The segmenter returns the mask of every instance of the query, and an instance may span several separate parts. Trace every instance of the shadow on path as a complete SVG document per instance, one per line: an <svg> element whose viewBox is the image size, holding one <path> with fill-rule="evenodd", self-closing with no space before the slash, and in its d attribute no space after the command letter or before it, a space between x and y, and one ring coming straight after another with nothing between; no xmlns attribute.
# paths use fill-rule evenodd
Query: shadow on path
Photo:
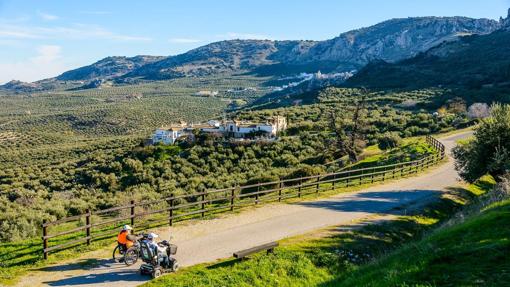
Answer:
<svg viewBox="0 0 510 287"><path fill-rule="evenodd" d="M322 200L310 202L297 203L295 204L313 208L320 208L332 210L340 212L355 212L378 213L383 211L388 214L397 214L397 210L392 210L395 208L416 201L434 196L439 196L442 192L434 190L406 190L404 191L391 191L369 192L363 192L353 195L331 199Z"/></svg>
<svg viewBox="0 0 510 287"><path fill-rule="evenodd" d="M71 277L55 281L45 282L43 283L51 286L71 286L88 285L109 282L138 282L142 283L149 280L150 277L140 275L137 270L126 270L122 271L114 271L105 273L97 274L89 274L78 276Z"/></svg>
<svg viewBox="0 0 510 287"><path fill-rule="evenodd" d="M124 268L127 266L122 263L118 263L111 259L81 259L76 262L71 264L59 265L44 267L36 269L40 271L53 272L63 271L80 270L87 270L100 268L117 269Z"/></svg>

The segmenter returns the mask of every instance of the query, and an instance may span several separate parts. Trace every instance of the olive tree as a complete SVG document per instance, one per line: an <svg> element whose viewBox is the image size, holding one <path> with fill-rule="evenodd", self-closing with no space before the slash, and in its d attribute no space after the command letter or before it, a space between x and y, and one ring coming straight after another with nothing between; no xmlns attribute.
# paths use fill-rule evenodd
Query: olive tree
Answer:
<svg viewBox="0 0 510 287"><path fill-rule="evenodd" d="M402 140L398 133L394 132L386 132L378 138L378 146L381 150L385 150L392 149L397 147L401 144Z"/></svg>
<svg viewBox="0 0 510 287"><path fill-rule="evenodd" d="M454 156L456 160L456 167L462 178L472 183L485 174L489 174L499 181L501 177L510 171L510 105L506 105L494 104L491 109L490 115L487 119L482 119L479 125L475 130L474 139L462 145L457 146L453 151Z"/></svg>
<svg viewBox="0 0 510 287"><path fill-rule="evenodd" d="M475 103L469 107L468 110L468 117L471 119L479 119L488 117L490 114L490 110L489 106L485 103Z"/></svg>

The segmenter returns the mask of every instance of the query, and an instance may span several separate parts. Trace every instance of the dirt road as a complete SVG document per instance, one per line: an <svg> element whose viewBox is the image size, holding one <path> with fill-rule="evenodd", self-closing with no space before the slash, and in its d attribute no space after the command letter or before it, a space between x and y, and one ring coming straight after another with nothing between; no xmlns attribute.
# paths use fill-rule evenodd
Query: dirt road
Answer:
<svg viewBox="0 0 510 287"><path fill-rule="evenodd" d="M183 267L230 257L235 251L305 233L328 226L347 225L375 214L390 215L395 213L395 208L419 201L428 200L438 195L447 187L457 185L457 176L451 158L448 163L419 176L372 187L362 191L342 194L325 199L289 204L272 204L216 219L200 221L189 224L159 230L161 238L168 238L171 233L179 249L177 258ZM121 264L112 263L110 259L99 260L97 266L85 268L81 263L91 258L97 258L99 252L84 255L77 260L42 269L31 271L29 275L24 277L17 286L94 286L123 287L136 286L151 279L137 274L137 266L127 267ZM441 139L447 148L448 154L456 140L467 136L471 133L463 133Z"/></svg>

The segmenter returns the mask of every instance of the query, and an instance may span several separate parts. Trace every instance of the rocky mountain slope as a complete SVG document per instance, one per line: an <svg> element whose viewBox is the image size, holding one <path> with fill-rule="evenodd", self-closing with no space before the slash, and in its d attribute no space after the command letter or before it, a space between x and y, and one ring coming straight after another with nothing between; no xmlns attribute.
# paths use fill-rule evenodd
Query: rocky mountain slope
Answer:
<svg viewBox="0 0 510 287"><path fill-rule="evenodd" d="M395 19L383 22L374 26L345 33L334 39L319 43L309 51L306 61L321 61L325 60L338 62L343 69L350 68L359 68L376 59L393 62L411 57L420 52L425 51L445 41L451 41L461 35L470 34L485 34L496 30L499 26L498 22L485 19L473 19L462 17L424 17L418 18Z"/></svg>
<svg viewBox="0 0 510 287"><path fill-rule="evenodd" d="M395 63L390 63L382 61L377 61L369 64L348 81L348 85L384 88L427 87L442 85L447 86L459 86L473 88L500 86L510 86L510 17L501 21L501 29L490 34L461 37L459 41L444 43L412 58Z"/></svg>
<svg viewBox="0 0 510 287"><path fill-rule="evenodd" d="M387 61L396 61L411 57L445 41L456 39L460 35L489 33L499 28L499 22L486 19L473 19L461 17L422 17L420 18L394 19L370 27L344 33L333 39L321 42L303 41L236 40L213 43L190 51L184 54L167 58L139 68L127 74L122 78L165 79L184 76L202 76L216 73L245 71L258 72L272 70L277 73L313 72L319 69L329 71L333 70L343 72L361 68L369 62L376 59L381 59Z"/></svg>
<svg viewBox="0 0 510 287"><path fill-rule="evenodd" d="M110 80L120 83L128 83L143 80L159 80L190 76L204 76L225 73L249 73L272 76L305 72L316 72L317 70L342 72L360 69L369 62L380 59L385 61L394 62L411 57L445 41L450 41L467 34L486 34L492 32L500 27L500 22L487 19L474 19L462 17L421 17L417 18L394 19L369 27L344 33L334 39L323 41L282 41L260 40L234 40L217 42L194 49L181 55L164 57L138 56L130 58L124 57L109 57L91 65L66 72L55 78L41 81L28 85L24 83L13 83L0 87L5 90L33 90L46 89L66 81L79 81L88 82L100 80Z"/></svg>

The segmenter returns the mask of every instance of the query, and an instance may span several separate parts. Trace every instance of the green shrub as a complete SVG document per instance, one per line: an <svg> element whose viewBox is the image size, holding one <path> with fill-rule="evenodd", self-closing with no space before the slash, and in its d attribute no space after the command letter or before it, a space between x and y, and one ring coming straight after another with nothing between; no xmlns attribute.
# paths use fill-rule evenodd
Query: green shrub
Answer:
<svg viewBox="0 0 510 287"><path fill-rule="evenodd" d="M402 140L398 133L394 132L387 132L378 138L378 147L382 150L386 150L395 148L399 146L402 142Z"/></svg>

